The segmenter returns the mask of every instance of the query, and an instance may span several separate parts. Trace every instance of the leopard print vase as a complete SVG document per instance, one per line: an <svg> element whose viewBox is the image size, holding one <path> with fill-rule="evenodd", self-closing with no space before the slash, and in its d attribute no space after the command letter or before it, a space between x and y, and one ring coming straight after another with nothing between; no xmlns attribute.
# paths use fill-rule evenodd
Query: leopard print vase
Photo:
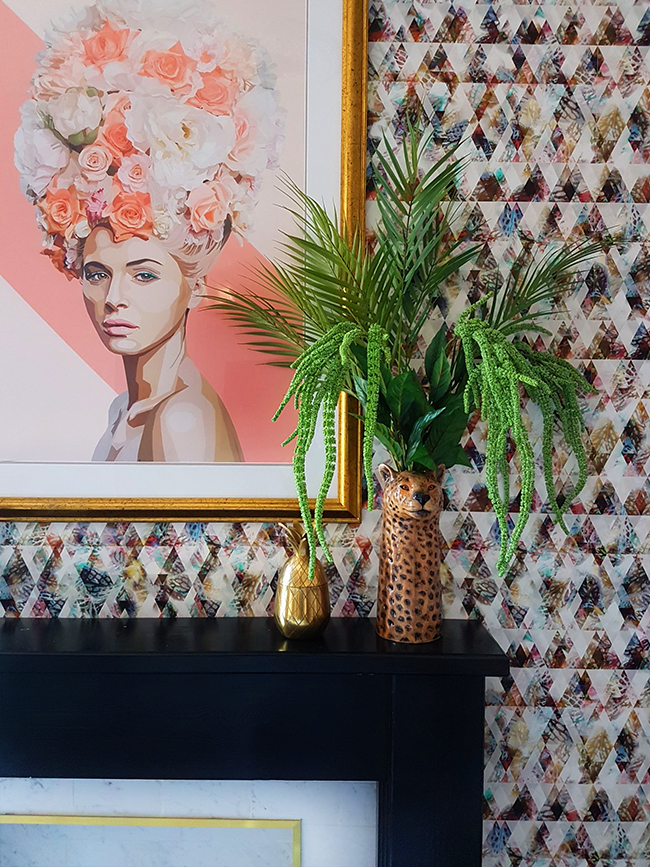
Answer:
<svg viewBox="0 0 650 867"><path fill-rule="evenodd" d="M441 557L439 521L442 505L441 480L444 468L425 474L398 472L383 463L378 469L384 492L380 553L377 619L377 632L383 638L393 641L413 644L431 642L440 636L442 622L440 569Z"/></svg>

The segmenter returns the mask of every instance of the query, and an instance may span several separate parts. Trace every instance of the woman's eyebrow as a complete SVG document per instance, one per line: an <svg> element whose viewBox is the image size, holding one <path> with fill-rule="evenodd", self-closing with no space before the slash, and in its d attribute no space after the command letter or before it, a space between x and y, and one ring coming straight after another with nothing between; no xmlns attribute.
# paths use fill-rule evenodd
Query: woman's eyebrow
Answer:
<svg viewBox="0 0 650 867"><path fill-rule="evenodd" d="M162 263L152 259L148 258L142 258L144 259L134 260L127 263L127 267L137 266L143 264L147 262L151 262L158 265L162 268Z"/></svg>
<svg viewBox="0 0 650 867"><path fill-rule="evenodd" d="M100 268L104 270L109 270L106 266L99 262L95 261L90 261L85 263L84 264L83 268L91 267L89 266Z"/></svg>

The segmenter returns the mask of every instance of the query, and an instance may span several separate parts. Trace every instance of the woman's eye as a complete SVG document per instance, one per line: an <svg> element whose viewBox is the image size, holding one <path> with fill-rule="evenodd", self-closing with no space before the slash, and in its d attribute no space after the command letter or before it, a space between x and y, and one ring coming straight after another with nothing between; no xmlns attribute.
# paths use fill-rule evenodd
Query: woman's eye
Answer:
<svg viewBox="0 0 650 867"><path fill-rule="evenodd" d="M104 280L109 278L109 276L106 272L102 271L87 271L85 275L85 279L92 284L98 284Z"/></svg>
<svg viewBox="0 0 650 867"><path fill-rule="evenodd" d="M145 271L140 271L135 274L135 279L139 282L145 283L149 283L159 279L158 275L151 272Z"/></svg>

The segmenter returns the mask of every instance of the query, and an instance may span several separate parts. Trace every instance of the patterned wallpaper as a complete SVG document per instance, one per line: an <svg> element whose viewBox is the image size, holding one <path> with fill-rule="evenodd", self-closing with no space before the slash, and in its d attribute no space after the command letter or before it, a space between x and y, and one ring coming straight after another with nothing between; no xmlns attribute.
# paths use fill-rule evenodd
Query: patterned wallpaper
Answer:
<svg viewBox="0 0 650 867"><path fill-rule="evenodd" d="M546 344L577 364L597 387L600 395L586 404L590 460L590 482L572 513L568 538L552 525L545 511L543 489L516 562L503 580L496 577L493 515L485 509L485 491L478 473L454 473L448 487L450 502L442 527L447 543L447 613L480 617L511 658L513 678L487 687L484 864L578 867L650 864L650 643L645 633L650 620L650 509L648 417L649 406L650 200L650 9L648 2L545 2L489 3L385 0L371 3L371 140L398 131L404 112L422 106L439 140L466 138L473 160L465 176L465 225L487 244L480 265L451 290L447 305L452 313L479 294L486 273L501 271L519 248L518 228L541 240L610 232L616 244L556 313ZM483 432L476 426L465 444L477 471L483 467ZM555 465L564 483L572 468L559 450ZM539 415L531 415L532 431L539 431Z"/></svg>
<svg viewBox="0 0 650 867"><path fill-rule="evenodd" d="M650 864L650 644L645 631L650 619L650 444L647 434L650 405L650 244L650 47L650 2L585 2L448 3L431 0L370 0L370 148L384 134L398 138L407 111L424 110L439 141L465 139L473 160L464 177L464 227L486 245L479 264L451 287L440 313L456 315L469 300L479 297L486 275L502 271L519 247L518 229L542 240L608 231L617 243L555 314L546 343L583 369L600 393L586 404L590 458L590 482L572 513L568 538L549 521L541 489L516 561L504 579L496 577L496 532L482 480L484 436L480 422L471 424L465 447L475 469L447 474L448 507L441 524L447 547L444 574L447 616L481 618L512 660L512 678L487 684L485 862L490 867L581 867ZM286 554L274 526L257 524L6 524L0 525L0 602L7 617L258 616L271 612L274 577ZM379 512L366 512L360 527L330 526L335 565L330 571L335 616L372 615L377 571L376 538ZM556 464L563 482L571 477L572 463L558 450ZM539 416L531 414L531 430L539 430Z"/></svg>

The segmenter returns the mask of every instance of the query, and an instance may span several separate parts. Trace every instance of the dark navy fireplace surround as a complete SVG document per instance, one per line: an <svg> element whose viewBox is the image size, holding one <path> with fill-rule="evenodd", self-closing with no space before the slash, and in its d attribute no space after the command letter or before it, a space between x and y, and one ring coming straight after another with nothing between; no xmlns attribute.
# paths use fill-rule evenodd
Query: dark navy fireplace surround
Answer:
<svg viewBox="0 0 650 867"><path fill-rule="evenodd" d="M379 783L379 867L479 867L481 860L481 814L483 771L484 677L508 675L508 660L479 622L446 620L441 640L414 647L391 644L376 637L372 619L334 619L322 639L314 642L288 642L278 634L270 618L235 618L214 620L5 620L0 627L0 776L57 778L375 780Z"/></svg>

